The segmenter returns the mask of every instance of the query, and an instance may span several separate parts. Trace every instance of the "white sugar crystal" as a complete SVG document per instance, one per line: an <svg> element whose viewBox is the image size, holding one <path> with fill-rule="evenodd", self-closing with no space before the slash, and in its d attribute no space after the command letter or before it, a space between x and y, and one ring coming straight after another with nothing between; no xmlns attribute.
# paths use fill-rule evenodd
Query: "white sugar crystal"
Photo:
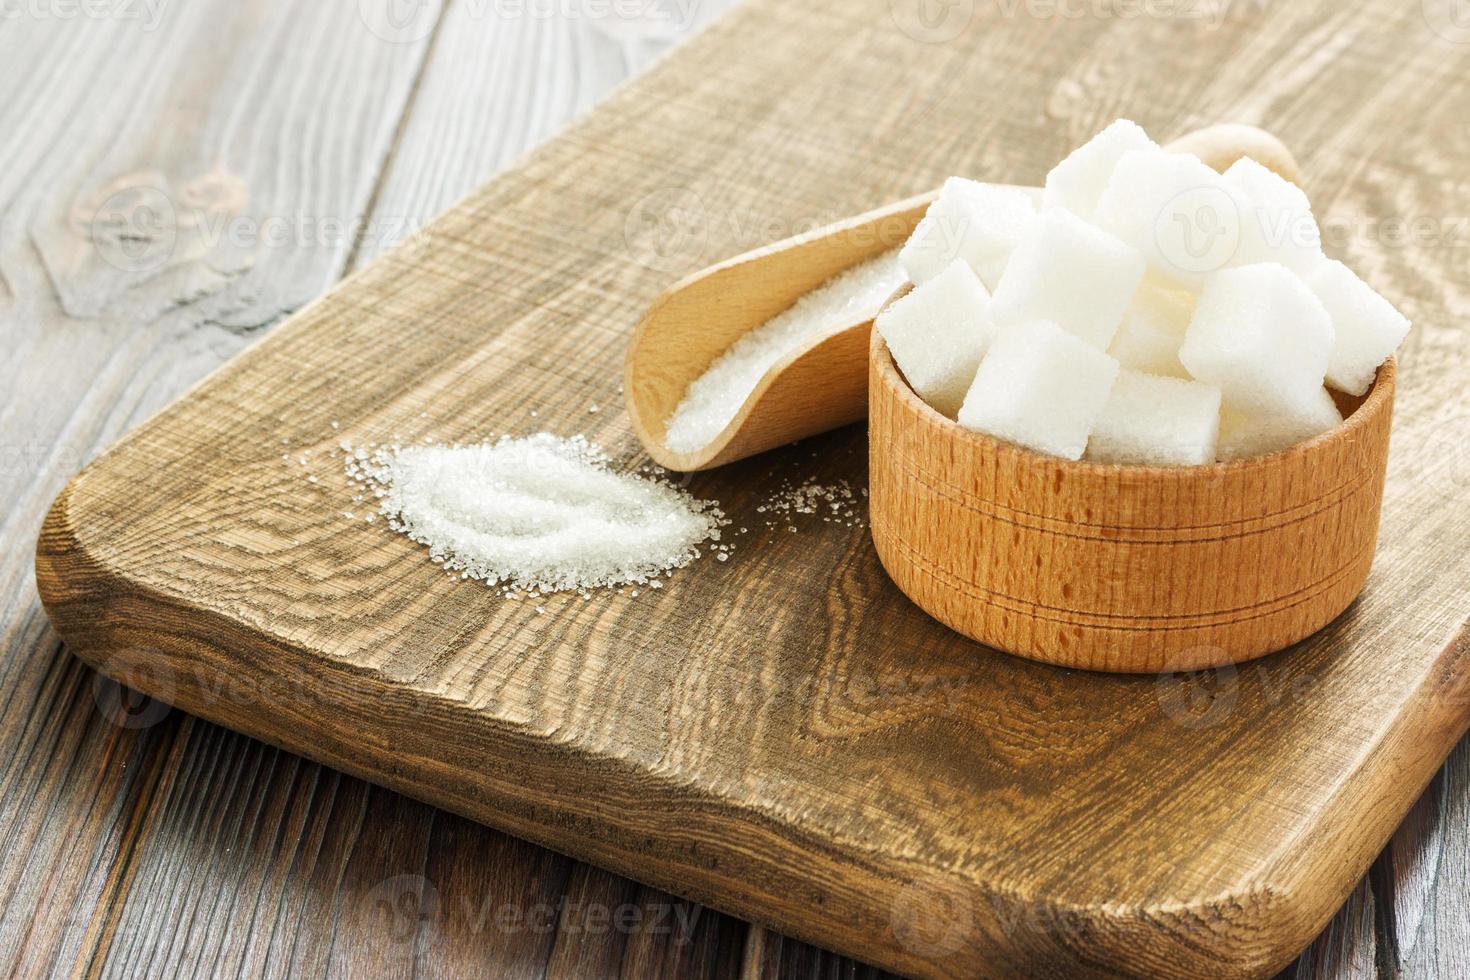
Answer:
<svg viewBox="0 0 1470 980"><path fill-rule="evenodd" d="M429 548L431 560L461 576L540 593L647 582L655 575L686 565L698 555L699 544L718 537L723 518L715 506L697 501L668 483L612 472L606 457L581 438L562 439L545 433L473 445L427 445L379 449L366 462L350 460L348 475L373 489L381 498L380 507L390 526Z"/></svg>
<svg viewBox="0 0 1470 980"><path fill-rule="evenodd" d="M1076 149L1047 175L1042 199L1044 208L1061 207L1088 221L1094 218L1101 196L1119 160L1128 152L1157 147L1141 127L1129 120L1119 119L1108 126L1086 143Z"/></svg>
<svg viewBox="0 0 1470 980"><path fill-rule="evenodd" d="M1316 388L1291 409L1266 412L1246 412L1227 407L1222 410L1217 458L1224 461L1269 454L1308 440L1339 425L1343 418L1326 388Z"/></svg>
<svg viewBox="0 0 1470 980"><path fill-rule="evenodd" d="M957 259L940 275L919 286L884 310L876 324L897 364L916 393L939 412L952 418L961 404L994 332L989 313L990 298L982 282L966 262Z"/></svg>
<svg viewBox="0 0 1470 980"><path fill-rule="evenodd" d="M1306 195L1301 188L1250 158L1241 158L1224 173L1223 180L1239 192L1244 204L1239 242L1230 265L1245 265L1266 262L1279 262L1306 278L1325 260L1321 243L1321 233Z"/></svg>
<svg viewBox="0 0 1470 980"><path fill-rule="evenodd" d="M1044 321L1010 326L998 331L957 416L961 425L1047 453L1074 460L1080 459L1120 369L1116 360L1053 323Z"/></svg>
<svg viewBox="0 0 1470 980"><path fill-rule="evenodd" d="M1146 271L1146 264L1139 252L1063 209L1045 210L1031 234L1017 247L994 295L990 313L997 326L1050 320L1100 350L1108 347Z"/></svg>
<svg viewBox="0 0 1470 980"><path fill-rule="evenodd" d="M1405 338L1411 326L1410 321L1343 263L1336 261L1325 261L1307 281L1332 318L1336 338L1326 373L1327 383L1334 388L1355 395L1364 395L1373 383L1377 369L1394 351Z"/></svg>
<svg viewBox="0 0 1470 980"><path fill-rule="evenodd" d="M1087 459L1105 463L1180 466L1207 464L1215 461L1220 419L1221 395L1219 389L1200 382L1122 370L1087 443Z"/></svg>
<svg viewBox="0 0 1470 980"><path fill-rule="evenodd" d="M1144 254L1153 270L1159 275L1190 289L1198 289L1207 275L1227 266L1235 255L1241 236L1241 220L1246 208L1243 196L1219 174L1192 155L1169 153L1157 148L1127 152L1119 161L1098 205L1096 223Z"/></svg>
<svg viewBox="0 0 1470 980"><path fill-rule="evenodd" d="M1160 286L1146 279L1137 292L1107 352L1125 368L1150 374L1183 377L1189 376L1179 358L1179 353L1195 304L1194 296L1188 292Z"/></svg>
<svg viewBox="0 0 1470 980"><path fill-rule="evenodd" d="M1014 249L1035 220L1036 209L1032 194L1023 189L986 184L959 177L950 177L901 252L900 260L910 280L916 284L923 284L943 272L956 259L964 259L988 286L993 288L1000 278Z"/></svg>
<svg viewBox="0 0 1470 980"><path fill-rule="evenodd" d="M784 357L827 333L871 319L905 279L895 249L855 266L802 297L787 310L741 337L694 382L666 423L665 444L676 453L696 452L710 443L734 417L766 372Z"/></svg>
<svg viewBox="0 0 1470 980"><path fill-rule="evenodd" d="M1322 384L1333 345L1333 327L1325 307L1295 273L1279 265L1263 264L1225 270L1210 277L1200 295L1179 357L1194 378L1220 387L1228 406L1249 413L1290 412Z"/></svg>

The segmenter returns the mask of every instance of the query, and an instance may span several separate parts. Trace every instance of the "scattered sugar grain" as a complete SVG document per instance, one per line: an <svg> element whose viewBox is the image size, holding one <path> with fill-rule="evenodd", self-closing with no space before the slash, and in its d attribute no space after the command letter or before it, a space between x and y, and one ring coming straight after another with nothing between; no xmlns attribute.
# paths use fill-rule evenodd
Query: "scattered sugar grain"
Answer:
<svg viewBox="0 0 1470 980"><path fill-rule="evenodd" d="M792 306L740 338L694 382L667 421L665 444L675 452L695 452L709 444L728 424L768 370L787 355L825 334L875 316L883 303L905 279L895 249L851 268L796 301Z"/></svg>
<svg viewBox="0 0 1470 980"><path fill-rule="evenodd" d="M389 526L429 548L432 560L463 579L481 579L514 598L520 591L542 595L635 583L663 587L654 577L691 563L706 542L717 541L725 518L716 505L697 500L665 481L613 472L605 455L581 437L565 439L545 434L467 445L391 446L354 454L346 466L348 477L374 492Z"/></svg>
<svg viewBox="0 0 1470 980"><path fill-rule="evenodd" d="M861 512L860 496L846 480L831 484L818 483L813 477L799 484L786 481L757 509L758 513L775 515L764 523L768 529L784 525L789 533L799 533L799 528L790 522L796 517L819 517L825 523L841 524L851 527L864 525L864 516Z"/></svg>

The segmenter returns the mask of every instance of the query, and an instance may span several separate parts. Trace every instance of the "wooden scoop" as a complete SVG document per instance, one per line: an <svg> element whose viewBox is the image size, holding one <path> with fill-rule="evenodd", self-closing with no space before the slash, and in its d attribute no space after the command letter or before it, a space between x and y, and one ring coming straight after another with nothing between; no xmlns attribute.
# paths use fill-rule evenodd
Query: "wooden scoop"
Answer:
<svg viewBox="0 0 1470 980"><path fill-rule="evenodd" d="M762 324L835 275L906 242L938 191L910 198L735 257L687 277L660 295L637 328L625 364L625 399L634 430L652 459L670 470L688 472L713 468L865 418L867 410L870 319L827 333L788 354L768 370L724 429L698 452L679 453L664 443L666 422L696 379L741 336ZM1298 166L1287 148L1271 134L1250 126L1227 124L1201 129L1167 146L1172 151L1192 153L1220 172L1247 155L1291 181L1298 182Z"/></svg>

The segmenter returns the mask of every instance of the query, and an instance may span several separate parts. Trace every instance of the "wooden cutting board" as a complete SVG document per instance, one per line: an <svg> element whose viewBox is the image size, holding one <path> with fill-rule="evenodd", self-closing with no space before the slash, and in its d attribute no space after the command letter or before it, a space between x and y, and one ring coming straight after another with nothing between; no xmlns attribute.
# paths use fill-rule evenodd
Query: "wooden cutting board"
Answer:
<svg viewBox="0 0 1470 980"><path fill-rule="evenodd" d="M698 562L657 591L519 602L445 575L415 545L365 517L330 450L341 440L476 439L491 433L586 433L629 469L644 461L620 407L620 361L632 327L655 293L683 273L773 239L936 186L947 173L1032 184L1072 145L1124 111L1164 139L1220 118L1254 122L1289 137L1329 215L1453 214L1436 140L1451 131L1468 82L1436 73L1438 41L1427 30L1409 63L1363 60L1319 70L1313 99L1293 99L1292 76L1272 77L1281 38L1324 37L1362 20L1385 32L1409 17L1390 3L1260 5L1207 31L1182 19L1068 21L1006 14L1004 5L931 5L945 17L919 21L901 0L797 4L761 0L735 13L394 252L223 368L84 471L55 504L38 545L38 581L50 615L74 651L106 672L202 716L589 861L890 968L922 976L1267 974L1285 964L1329 919L1469 721L1465 582L1470 579L1468 347L1442 306L1465 285L1452 250L1350 239L1337 247L1419 322L1405 352L1380 551L1365 594L1338 622L1292 651L1205 678L1097 676L1020 661L970 643L925 617L886 580L864 527L760 511L788 483L866 482L861 426L689 480L691 492L719 500L733 519L734 559Z"/></svg>

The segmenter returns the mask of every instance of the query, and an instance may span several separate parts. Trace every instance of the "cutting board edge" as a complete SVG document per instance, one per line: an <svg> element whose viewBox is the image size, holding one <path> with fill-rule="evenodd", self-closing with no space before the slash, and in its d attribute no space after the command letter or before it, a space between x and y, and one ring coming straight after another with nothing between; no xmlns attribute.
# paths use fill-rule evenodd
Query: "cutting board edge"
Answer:
<svg viewBox="0 0 1470 980"><path fill-rule="evenodd" d="M811 889L804 877L781 881L782 865L727 846L719 861L728 873L660 857L669 850L653 845L690 828L679 807L734 812L721 820L745 830L764 824L772 841L784 843L798 856L821 861L833 849L793 824L780 822L745 802L735 803L664 776L656 802L674 816L664 824L634 827L612 820L605 840L589 836L598 818L586 813L570 820L580 788L570 782L561 791L567 799L545 807L540 821L522 796L481 786L458 794L406 766L391 766L335 747L330 724L342 714L297 714L297 724L270 724L276 715L235 711L215 694L185 682L166 692L146 688L157 662L134 661L128 653L167 654L183 664L199 662L200 643L175 632L141 633L142 645L127 638L137 621L212 620L211 637L240 640L210 643L212 650L262 670L258 681L269 681L278 656L296 657L302 670L347 667L264 635L218 611L198 607L154 589L141 576L110 562L83 541L74 509L77 489L108 467L106 457L89 466L63 490L49 512L37 543L36 580L46 613L72 652L103 674L121 678L185 711L374 783L712 907L870 962L916 976L944 976L956 966L981 977L1038 962L1036 942L1056 943L1057 935L1035 935L1029 926L1065 923L1068 933L1053 953L1058 964L1078 965L1061 954L1081 936L1094 945L1088 961L1112 969L1208 969L1220 975L1265 976L1286 966L1329 921L1470 723L1462 691L1457 716L1414 726L1407 707L1343 785L1342 793L1370 792L1372 787L1352 787L1384 749L1403 746L1416 778L1379 781L1390 805L1375 808L1382 820L1345 822L1325 835L1353 852L1333 886L1303 879L1299 848L1276 853L1235 889L1160 906L1129 906L1100 900L1093 905L1061 905L1039 896L1018 896L995 883L974 876L948 877L942 869L910 867L872 850L869 868L837 860L828 870L851 875L854 894L889 896L887 903L821 900L813 906L791 907L791 897ZM962 882L971 910L994 916L1002 931L1022 923L1022 934L997 941L982 928L981 940L941 957L916 955L893 936L892 919L884 923L879 910L900 908L915 871L930 881ZM1454 662L1468 660L1466 626L1423 674L1421 683L1406 703L1454 703L1427 690L1438 677L1465 686ZM575 779L564 748L505 730L498 753L474 744L487 767L507 757L505 751L552 750L532 764ZM1234 939L1208 950L1195 935L1176 936L1155 923L1177 917L1225 922ZM439 706L483 726L485 717L461 702L438 698ZM381 686L375 697L400 695L367 671L352 672L356 684ZM579 749L577 756L604 767L613 761ZM632 776L645 782L657 777L641 769ZM646 851L629 844L636 837L647 838ZM1135 956L1138 949L1151 950L1147 965ZM406 723L399 734L411 739L416 728ZM146 617L125 608L131 603L149 611ZM1414 792L1392 794L1394 787L1410 785Z"/></svg>

